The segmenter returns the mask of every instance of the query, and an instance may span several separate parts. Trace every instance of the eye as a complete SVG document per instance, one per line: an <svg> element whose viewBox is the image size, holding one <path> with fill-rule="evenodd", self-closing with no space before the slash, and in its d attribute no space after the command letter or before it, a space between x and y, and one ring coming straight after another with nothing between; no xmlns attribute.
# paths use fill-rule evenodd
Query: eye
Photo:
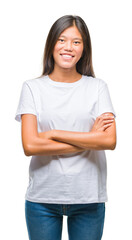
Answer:
<svg viewBox="0 0 132 240"><path fill-rule="evenodd" d="M80 41L74 41L75 46L76 45L79 45L80 43Z"/></svg>
<svg viewBox="0 0 132 240"><path fill-rule="evenodd" d="M61 39L61 38L57 40L61 43L65 42L64 41L64 39Z"/></svg>

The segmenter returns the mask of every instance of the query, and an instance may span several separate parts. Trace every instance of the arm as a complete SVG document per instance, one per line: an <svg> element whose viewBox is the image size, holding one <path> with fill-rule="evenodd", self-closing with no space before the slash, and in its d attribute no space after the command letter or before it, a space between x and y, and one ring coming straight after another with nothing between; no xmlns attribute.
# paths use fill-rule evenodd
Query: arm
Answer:
<svg viewBox="0 0 132 240"><path fill-rule="evenodd" d="M105 150L107 149L114 150L116 145L116 127L114 118L112 113L108 113L110 114L103 114L97 118L93 127L91 131L89 132L75 132L67 131L55 130L52 139L60 141L67 143L73 144L79 147L87 149L100 150Z"/></svg>
<svg viewBox="0 0 132 240"><path fill-rule="evenodd" d="M50 131L39 133L38 134L37 127L37 120L35 115L31 114L23 114L21 118L22 118L22 130L21 128L22 136L22 141L24 152L26 156L39 155L55 155L80 152L87 150L86 149L75 146L72 144L64 143L50 139L49 140L49 136L51 136L53 131L52 130ZM48 133L48 138L45 136L47 136L46 133Z"/></svg>

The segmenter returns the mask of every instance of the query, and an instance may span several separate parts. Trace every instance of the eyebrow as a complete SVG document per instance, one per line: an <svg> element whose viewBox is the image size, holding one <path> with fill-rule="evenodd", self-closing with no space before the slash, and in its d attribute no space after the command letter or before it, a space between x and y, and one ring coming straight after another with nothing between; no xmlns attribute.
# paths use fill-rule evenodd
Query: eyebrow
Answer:
<svg viewBox="0 0 132 240"><path fill-rule="evenodd" d="M72 39L74 40L78 40L82 41L82 38L75 37L75 38ZM60 37L68 38L65 36L65 35L60 35Z"/></svg>

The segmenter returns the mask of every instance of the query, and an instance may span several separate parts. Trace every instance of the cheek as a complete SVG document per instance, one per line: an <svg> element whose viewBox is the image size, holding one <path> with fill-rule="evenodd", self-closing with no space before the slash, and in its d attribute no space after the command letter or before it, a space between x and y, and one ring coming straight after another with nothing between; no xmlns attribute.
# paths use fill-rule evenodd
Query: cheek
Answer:
<svg viewBox="0 0 132 240"><path fill-rule="evenodd" d="M79 48L81 49L78 49L77 54L78 52L78 57L81 57L83 53L83 48Z"/></svg>
<svg viewBox="0 0 132 240"><path fill-rule="evenodd" d="M79 58L79 55L81 57L83 53L84 48L84 44L82 44L76 48L76 52Z"/></svg>
<svg viewBox="0 0 132 240"><path fill-rule="evenodd" d="M56 44L53 51L53 56L54 60L57 60L58 56L58 52L59 52L61 48L59 44Z"/></svg>
<svg viewBox="0 0 132 240"><path fill-rule="evenodd" d="M56 44L53 51L54 54L58 52L61 48L60 44Z"/></svg>

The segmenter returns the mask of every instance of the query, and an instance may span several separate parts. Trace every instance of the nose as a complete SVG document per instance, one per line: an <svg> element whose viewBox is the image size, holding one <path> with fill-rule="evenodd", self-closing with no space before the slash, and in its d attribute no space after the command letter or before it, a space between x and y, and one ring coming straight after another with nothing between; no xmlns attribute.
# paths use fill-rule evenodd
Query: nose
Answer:
<svg viewBox="0 0 132 240"><path fill-rule="evenodd" d="M68 51L72 51L73 49L72 50L72 45L71 41L66 41L64 46L64 50Z"/></svg>

